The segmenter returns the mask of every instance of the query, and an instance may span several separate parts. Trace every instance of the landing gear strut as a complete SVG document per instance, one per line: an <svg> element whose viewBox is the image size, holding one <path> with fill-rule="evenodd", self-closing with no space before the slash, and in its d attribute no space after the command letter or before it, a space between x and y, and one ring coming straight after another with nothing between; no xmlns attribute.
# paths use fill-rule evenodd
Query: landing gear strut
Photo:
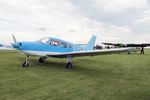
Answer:
<svg viewBox="0 0 150 100"><path fill-rule="evenodd" d="M45 57L41 57L40 59L39 57L39 62L42 63L44 63L46 59Z"/></svg>
<svg viewBox="0 0 150 100"><path fill-rule="evenodd" d="M29 65L28 58L29 60L29 56L28 54L24 63L23 61L22 67L28 67Z"/></svg>
<svg viewBox="0 0 150 100"><path fill-rule="evenodd" d="M72 57L70 57L68 56L66 60L67 64L66 62L66 67L67 69L71 69L72 67Z"/></svg>

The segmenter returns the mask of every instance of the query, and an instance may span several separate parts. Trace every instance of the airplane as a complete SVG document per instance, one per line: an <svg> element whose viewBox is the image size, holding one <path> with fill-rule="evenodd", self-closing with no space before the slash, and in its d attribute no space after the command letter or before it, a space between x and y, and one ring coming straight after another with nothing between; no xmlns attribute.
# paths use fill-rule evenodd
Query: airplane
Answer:
<svg viewBox="0 0 150 100"><path fill-rule="evenodd" d="M146 47L150 46L150 43L146 43L138 44L130 44L116 43L103 43L101 44L107 45L111 45L119 48L126 47Z"/></svg>
<svg viewBox="0 0 150 100"><path fill-rule="evenodd" d="M118 43L103 43L101 44L112 46L120 48L125 47L127 47L126 44Z"/></svg>
<svg viewBox="0 0 150 100"><path fill-rule="evenodd" d="M106 54L119 53L124 52L128 52L132 51L131 48L127 48L111 49L97 50L93 50L94 45L96 41L96 37L94 34L91 38L87 44L77 44L71 43L67 41L61 39L50 37L45 37L39 40L32 42L18 42L13 34L12 36L14 43L11 43L12 47L17 50L18 50L22 53L26 55L26 58L22 65L22 67L28 67L29 65L29 57L32 56L37 56L39 57L39 61L40 63L44 63L47 58L50 57L62 58L66 58L66 67L67 69L71 69L73 67L72 62L72 58L74 57L89 56L93 56Z"/></svg>
<svg viewBox="0 0 150 100"><path fill-rule="evenodd" d="M144 43L140 44L127 44L127 47L149 47L150 45L150 43Z"/></svg>

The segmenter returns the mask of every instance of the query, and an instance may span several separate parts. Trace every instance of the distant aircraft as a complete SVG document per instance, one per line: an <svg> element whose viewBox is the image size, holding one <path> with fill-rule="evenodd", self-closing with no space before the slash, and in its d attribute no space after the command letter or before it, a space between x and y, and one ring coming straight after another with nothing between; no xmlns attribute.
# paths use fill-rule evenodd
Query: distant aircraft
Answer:
<svg viewBox="0 0 150 100"><path fill-rule="evenodd" d="M101 43L105 45L110 45L121 48L124 47L146 47L150 46L150 43L146 43L138 44L129 44L117 43Z"/></svg>
<svg viewBox="0 0 150 100"><path fill-rule="evenodd" d="M127 46L126 44L118 43L101 43L105 45L106 45L110 46L108 45L120 48L124 47L128 47Z"/></svg>
<svg viewBox="0 0 150 100"><path fill-rule="evenodd" d="M127 47L149 47L150 45L150 43L144 43L140 44L127 44Z"/></svg>
<svg viewBox="0 0 150 100"><path fill-rule="evenodd" d="M14 41L15 42L11 44L13 48L20 51L20 52L25 54L27 56L25 61L24 61L22 65L24 67L28 67L29 65L29 61L28 63L29 57L30 56L36 56L40 57L39 60L40 63L44 63L46 59L46 58L51 57L62 58L66 58L66 68L70 69L71 67L72 69L72 59L73 57L86 56L92 56L105 54L118 53L123 52L127 52L131 51L131 48L122 48L118 49L94 50L93 49L96 40L96 36L94 34L91 38L87 44L83 44L79 45L80 44L74 44L57 38L47 37L46 37L34 42L17 42L17 41L14 35L12 35Z"/></svg>

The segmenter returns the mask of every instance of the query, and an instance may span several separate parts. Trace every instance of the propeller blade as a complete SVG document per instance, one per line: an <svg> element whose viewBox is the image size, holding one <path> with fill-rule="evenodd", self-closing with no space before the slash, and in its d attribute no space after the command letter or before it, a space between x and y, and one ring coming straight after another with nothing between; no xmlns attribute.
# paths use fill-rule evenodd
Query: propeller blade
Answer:
<svg viewBox="0 0 150 100"><path fill-rule="evenodd" d="M17 41L14 35L12 33L12 37L15 44Z"/></svg>

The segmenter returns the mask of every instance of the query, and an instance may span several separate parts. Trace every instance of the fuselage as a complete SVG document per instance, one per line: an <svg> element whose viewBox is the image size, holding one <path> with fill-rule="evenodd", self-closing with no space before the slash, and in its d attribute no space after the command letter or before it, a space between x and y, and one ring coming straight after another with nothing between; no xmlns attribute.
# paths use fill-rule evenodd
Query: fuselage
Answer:
<svg viewBox="0 0 150 100"><path fill-rule="evenodd" d="M21 51L22 52L27 55L40 56L46 56L46 54L50 53L48 54L63 53L68 52L79 51L83 49L83 46L81 46L65 41L60 39L54 38L53 38L47 37L49 38L44 38L34 42L21 42L13 43L12 46L17 49Z"/></svg>

